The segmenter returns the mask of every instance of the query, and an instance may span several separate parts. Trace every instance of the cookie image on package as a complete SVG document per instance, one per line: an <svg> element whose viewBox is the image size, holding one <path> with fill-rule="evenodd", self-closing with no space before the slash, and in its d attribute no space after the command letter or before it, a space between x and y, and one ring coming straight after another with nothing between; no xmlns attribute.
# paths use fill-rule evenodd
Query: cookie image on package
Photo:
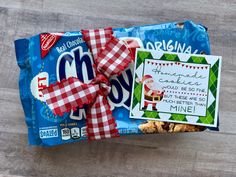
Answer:
<svg viewBox="0 0 236 177"><path fill-rule="evenodd" d="M144 133L148 134L149 133L156 133L179 132L188 132L203 131L205 128L201 126L190 125L186 124L180 124L165 122L150 120L149 119L146 123L139 125L139 129Z"/></svg>

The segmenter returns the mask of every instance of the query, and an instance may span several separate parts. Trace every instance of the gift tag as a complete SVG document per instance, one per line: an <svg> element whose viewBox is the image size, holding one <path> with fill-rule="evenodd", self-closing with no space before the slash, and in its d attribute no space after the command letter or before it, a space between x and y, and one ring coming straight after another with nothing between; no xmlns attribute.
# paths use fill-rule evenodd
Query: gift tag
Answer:
<svg viewBox="0 0 236 177"><path fill-rule="evenodd" d="M130 118L147 119L189 124L213 127L217 127L217 117L218 111L219 91L221 64L222 56L202 55L188 54L167 52L152 50L138 49L136 53L132 94Z"/></svg>

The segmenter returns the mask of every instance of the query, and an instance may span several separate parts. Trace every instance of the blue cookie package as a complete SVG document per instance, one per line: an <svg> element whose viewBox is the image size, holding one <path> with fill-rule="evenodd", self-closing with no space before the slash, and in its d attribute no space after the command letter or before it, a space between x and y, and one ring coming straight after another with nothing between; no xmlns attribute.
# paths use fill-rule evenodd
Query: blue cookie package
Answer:
<svg viewBox="0 0 236 177"><path fill-rule="evenodd" d="M61 115L63 116L54 115L44 101L41 90L44 87L72 76L76 77L84 83L88 83L95 77L93 69L94 62L92 57L86 44L82 38L82 34L79 30L74 32L54 33L43 33L29 38L19 39L15 41L15 47L17 62L20 68L19 87L21 100L25 114L25 118L28 128L28 134L29 144L33 145L50 146L74 142L87 139L86 130L86 117L85 108L79 108L74 111ZM127 28L117 28L113 29L114 36L119 39L125 41L133 53L137 47L152 49L185 53L206 54L210 54L210 44L206 28L202 25L196 24L191 21L186 21L182 22L177 22L154 25L139 26ZM110 78L111 89L108 98L117 126L120 135L154 133L189 131L201 131L206 129L205 127L183 124L178 124L178 128L175 128L176 123L172 123L134 119L129 119L129 109L131 98L131 92L133 73L132 69L133 64L120 75Z"/></svg>

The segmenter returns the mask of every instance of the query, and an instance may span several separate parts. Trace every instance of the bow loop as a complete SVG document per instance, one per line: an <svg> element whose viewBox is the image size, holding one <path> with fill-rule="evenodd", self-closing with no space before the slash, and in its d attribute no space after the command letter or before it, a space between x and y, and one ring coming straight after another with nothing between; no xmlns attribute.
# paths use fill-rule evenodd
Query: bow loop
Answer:
<svg viewBox="0 0 236 177"><path fill-rule="evenodd" d="M98 55L97 62L97 68L100 73L103 73L109 78L114 75L120 74L129 64L132 60L130 51L129 50L123 42L123 41L117 39L113 37L112 36L111 40L106 43L105 48L101 50L100 54Z"/></svg>
<svg viewBox="0 0 236 177"><path fill-rule="evenodd" d="M61 116L66 112L68 112L72 110L76 110L77 107L81 108L85 105L92 103L96 96L100 88L98 84L86 84L82 83L79 79L72 77L71 77L66 80L63 80L54 85L53 84L46 88L42 90L43 95L46 102L49 107L53 112L55 115L59 115Z"/></svg>
<svg viewBox="0 0 236 177"><path fill-rule="evenodd" d="M96 64L97 62L97 57L101 50L105 48L106 43L112 38L113 31L111 27L109 27L102 29L86 30L82 30L83 38L86 42L92 53L95 61Z"/></svg>

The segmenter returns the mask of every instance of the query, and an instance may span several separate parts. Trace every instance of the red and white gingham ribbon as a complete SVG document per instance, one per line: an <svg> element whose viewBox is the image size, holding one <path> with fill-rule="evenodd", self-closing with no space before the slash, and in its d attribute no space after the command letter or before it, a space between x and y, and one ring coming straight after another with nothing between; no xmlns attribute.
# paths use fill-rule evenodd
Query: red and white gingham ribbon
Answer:
<svg viewBox="0 0 236 177"><path fill-rule="evenodd" d="M51 110L57 115L63 115L63 113L68 112L84 105L89 105L86 111L87 123L87 131L88 139L90 140L114 137L119 136L115 120L112 114L107 98L111 88L109 82L109 78L114 75L119 74L126 68L132 60L131 54L129 50L123 42L113 37L113 33L112 28L107 28L103 29L87 30L82 30L83 37L94 57L96 76L91 83L87 84L80 82L79 79L72 77L50 86L42 91L45 100Z"/></svg>

